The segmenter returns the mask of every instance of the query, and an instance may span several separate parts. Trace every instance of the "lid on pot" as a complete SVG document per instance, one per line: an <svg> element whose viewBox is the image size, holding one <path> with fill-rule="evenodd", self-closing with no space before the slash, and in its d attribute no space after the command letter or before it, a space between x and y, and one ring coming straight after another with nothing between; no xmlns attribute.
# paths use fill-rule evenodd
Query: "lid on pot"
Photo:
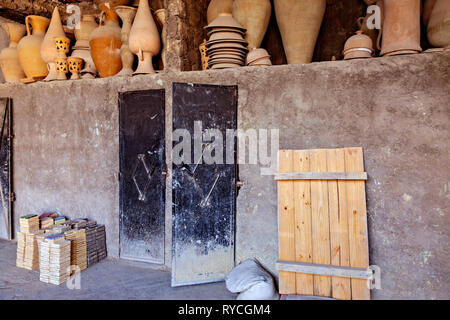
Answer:
<svg viewBox="0 0 450 320"><path fill-rule="evenodd" d="M243 31L244 32L247 30L235 20L232 16L232 14L226 13L221 13L215 20L211 22L208 26L204 27L205 29L220 28L231 28Z"/></svg>

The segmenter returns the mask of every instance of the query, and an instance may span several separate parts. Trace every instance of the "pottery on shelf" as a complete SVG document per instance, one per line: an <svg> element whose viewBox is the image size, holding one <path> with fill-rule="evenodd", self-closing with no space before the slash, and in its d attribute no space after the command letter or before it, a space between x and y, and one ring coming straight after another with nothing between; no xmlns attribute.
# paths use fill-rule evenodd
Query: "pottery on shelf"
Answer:
<svg viewBox="0 0 450 320"><path fill-rule="evenodd" d="M161 54L163 65L165 68L166 62L166 30L165 17L166 13L165 9L160 9L155 11L155 15L162 29L161 34L162 45Z"/></svg>
<svg viewBox="0 0 450 320"><path fill-rule="evenodd" d="M139 60L138 68L133 74L151 74L155 73L152 63L152 57L158 54L161 48L161 41L159 33L149 7L148 0L141 0L137 11L135 19L130 32L129 41L129 47L132 52L138 56Z"/></svg>
<svg viewBox="0 0 450 320"><path fill-rule="evenodd" d="M56 58L55 60L57 71L57 79L55 80L67 80L67 76L66 75L68 72L67 58Z"/></svg>
<svg viewBox="0 0 450 320"><path fill-rule="evenodd" d="M207 20L208 24L209 24L217 18L221 13L225 13L232 14L233 6L233 1L235 0L211 0L207 10Z"/></svg>
<svg viewBox="0 0 450 320"><path fill-rule="evenodd" d="M65 37L55 37L54 40L54 45L56 49L57 54L55 59L58 58L67 58L67 53L69 53L70 49L70 39Z"/></svg>
<svg viewBox="0 0 450 320"><path fill-rule="evenodd" d="M249 66L271 66L272 64L270 58L270 56L266 50L262 48L256 48L254 49L248 53L246 60L246 65Z"/></svg>
<svg viewBox="0 0 450 320"><path fill-rule="evenodd" d="M89 47L89 42L88 40L90 35L98 26L97 22L96 24L95 16L90 14L84 14L79 24L75 29L74 32L75 37L77 41L75 44L75 47Z"/></svg>
<svg viewBox="0 0 450 320"><path fill-rule="evenodd" d="M445 48L450 46L450 0L437 0L435 4L431 13L427 31L429 43L435 47L441 48Z"/></svg>
<svg viewBox="0 0 450 320"><path fill-rule="evenodd" d="M27 78L25 81L31 81L45 78L48 73L47 65L46 64L41 57L41 45L44 39L46 29L50 22L50 20L44 17L32 15L26 17L25 23L28 35L21 39L17 46L19 60L23 70ZM31 34L29 26L31 24L33 32Z"/></svg>
<svg viewBox="0 0 450 320"><path fill-rule="evenodd" d="M55 61L58 53L56 49L54 39L66 37L61 21L60 15L57 7L55 7L53 11L52 17L48 28L43 41L41 45L41 56L44 62L47 63L49 72L47 76L43 81L49 81L56 80L58 77Z"/></svg>
<svg viewBox="0 0 450 320"><path fill-rule="evenodd" d="M373 48L373 43L372 39L368 36L364 34L362 30L358 30L356 34L350 37L346 42L344 46L344 52L343 50L344 60L363 58L371 58L374 51Z"/></svg>
<svg viewBox="0 0 450 320"><path fill-rule="evenodd" d="M382 23L382 28L379 37L382 37L381 51L380 55L384 56L404 54L412 54L421 52L422 50L420 43L421 0L382 0L378 2L381 7L383 20Z"/></svg>
<svg viewBox="0 0 450 320"><path fill-rule="evenodd" d="M277 22L279 27L288 64L298 64L311 63L316 43L326 8L326 0L274 0L274 4Z"/></svg>
<svg viewBox="0 0 450 320"><path fill-rule="evenodd" d="M69 68L69 71L72 73L71 80L75 80L80 79L79 73L81 72L83 64L83 59L75 57L71 57L67 59L67 63Z"/></svg>
<svg viewBox="0 0 450 320"><path fill-rule="evenodd" d="M272 8L271 5L270 0L235 0L233 6L233 16L243 27L247 29L246 35L246 39L249 45L249 49L258 48L260 47L263 39L268 27L270 20Z"/></svg>
<svg viewBox="0 0 450 320"><path fill-rule="evenodd" d="M119 27L118 16L113 10L114 6L110 3L101 3L98 7L102 10L101 17L100 26L95 29L90 35L89 40L92 58L100 77L108 77L117 74L122 68L122 61L120 53L120 49L122 44L121 39L121 28Z"/></svg>
<svg viewBox="0 0 450 320"><path fill-rule="evenodd" d="M26 31L25 26L17 23L11 23L7 22L0 25L7 33L9 37L9 47L3 49L0 53L0 66L4 76L6 82L12 83L13 82L20 82L21 79L25 77L25 75L19 61L19 58L17 49L17 45L21 38L25 35Z"/></svg>
<svg viewBox="0 0 450 320"><path fill-rule="evenodd" d="M122 45L120 50L122 62L122 70L115 76L131 76L133 73L133 69L134 55L129 48L129 35L134 18L136 14L137 9L133 7L125 6L119 6L115 8L115 12L118 14L122 21L122 25L121 36Z"/></svg>

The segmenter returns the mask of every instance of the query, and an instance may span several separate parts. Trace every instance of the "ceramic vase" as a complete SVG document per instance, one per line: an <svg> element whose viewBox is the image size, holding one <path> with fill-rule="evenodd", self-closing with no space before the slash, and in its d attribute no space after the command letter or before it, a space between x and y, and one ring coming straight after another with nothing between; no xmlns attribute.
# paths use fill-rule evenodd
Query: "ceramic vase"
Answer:
<svg viewBox="0 0 450 320"><path fill-rule="evenodd" d="M7 33L9 37L9 47L3 49L0 53L0 66L4 76L6 82L12 83L15 82L20 82L21 79L25 77L25 75L20 64L19 59L17 48L17 45L21 38L25 35L26 31L25 26L17 23L2 23L1 26Z"/></svg>
<svg viewBox="0 0 450 320"><path fill-rule="evenodd" d="M129 46L131 51L139 57L139 64L137 69L133 74L151 74L155 73L152 63L152 57L156 55L160 52L161 42L158 30L149 8L148 0L141 0L137 11L135 19L130 32L129 41Z"/></svg>
<svg viewBox="0 0 450 320"><path fill-rule="evenodd" d="M164 67L166 64L166 33L165 14L165 9L160 9L155 11L155 15L162 29L161 34L162 45L161 54L163 65Z"/></svg>
<svg viewBox="0 0 450 320"><path fill-rule="evenodd" d="M122 44L121 39L121 29L119 26L117 14L113 10L114 5L102 3L98 6L102 10L100 26L92 32L89 38L89 42L91 51L91 55L100 77L108 77L117 74L122 68L122 62L120 53L120 49Z"/></svg>
<svg viewBox="0 0 450 320"><path fill-rule="evenodd" d="M231 14L233 9L233 1L235 0L211 0L207 10L207 19L208 25L213 21L222 13L227 13Z"/></svg>
<svg viewBox="0 0 450 320"><path fill-rule="evenodd" d="M271 6L270 0L235 0L233 6L233 16L243 27L247 29L246 35L246 39L248 43L248 48L251 50L255 48L259 48L266 32L270 21L272 7Z"/></svg>
<svg viewBox="0 0 450 320"><path fill-rule="evenodd" d="M60 15L57 7L56 6L53 12L51 21L46 33L43 41L41 45L41 56L44 62L47 63L49 72L47 76L43 81L48 81L57 80L58 76L56 68L55 60L57 57L57 51L55 45L54 38L62 38L66 36L62 25Z"/></svg>
<svg viewBox="0 0 450 320"><path fill-rule="evenodd" d="M450 47L450 0L437 0L433 8L430 18L427 31L428 35L428 39L431 45L435 47L441 48Z"/></svg>
<svg viewBox="0 0 450 320"><path fill-rule="evenodd" d="M380 35L382 38L381 50L380 55L385 56L403 54L411 54L421 52L420 40L421 0L383 0L378 2L381 6L383 20Z"/></svg>
<svg viewBox="0 0 450 320"><path fill-rule="evenodd" d="M86 14L84 15L83 15L81 20L79 24L75 29L74 32L75 37L77 41L75 45L75 47L89 47L89 42L88 40L90 35L98 26L98 25L95 20L95 15Z"/></svg>
<svg viewBox="0 0 450 320"><path fill-rule="evenodd" d="M133 70L134 54L130 51L129 46L129 35L131 28L133 20L136 14L137 9L133 7L123 6L119 6L115 8L115 12L118 14L122 21L122 25L121 36L122 45L120 51L122 63L122 70L116 76L132 76Z"/></svg>
<svg viewBox="0 0 450 320"><path fill-rule="evenodd" d="M42 79L46 77L48 73L47 64L41 59L41 45L44 39L46 29L49 24L50 20L44 17L32 15L26 17L25 22L27 32L27 36L21 39L17 46L20 63L27 78L27 81L31 81L35 79ZM30 32L29 24L32 27L33 33Z"/></svg>
<svg viewBox="0 0 450 320"><path fill-rule="evenodd" d="M422 20L425 26L428 26L429 20L434 6L436 2L436 0L424 0L422 12Z"/></svg>
<svg viewBox="0 0 450 320"><path fill-rule="evenodd" d="M282 36L282 40L288 63L291 64L302 64L311 62L326 7L326 0L274 0L274 4L277 22Z"/></svg>
<svg viewBox="0 0 450 320"><path fill-rule="evenodd" d="M71 57L67 59L67 61L68 67L70 72L72 73L71 80L75 80L80 79L79 73L81 72L83 63L83 59L75 57Z"/></svg>
<svg viewBox="0 0 450 320"><path fill-rule="evenodd" d="M55 61L57 72L57 79L55 80L67 80L66 73L67 75L68 69L67 62L67 58L56 58Z"/></svg>

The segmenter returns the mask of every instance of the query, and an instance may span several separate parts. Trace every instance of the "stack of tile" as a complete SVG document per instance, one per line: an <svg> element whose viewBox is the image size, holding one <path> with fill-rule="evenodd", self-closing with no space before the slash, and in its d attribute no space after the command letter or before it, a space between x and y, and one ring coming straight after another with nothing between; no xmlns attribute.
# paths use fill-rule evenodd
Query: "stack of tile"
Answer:
<svg viewBox="0 0 450 320"><path fill-rule="evenodd" d="M88 267L98 262L97 250L96 225L88 222L85 229L86 234L87 256L87 263Z"/></svg>
<svg viewBox="0 0 450 320"><path fill-rule="evenodd" d="M16 266L20 268L24 268L25 247L26 238L26 234L21 232L17 232L17 251L16 262Z"/></svg>
<svg viewBox="0 0 450 320"><path fill-rule="evenodd" d="M24 233L31 233L39 230L39 218L37 215L31 214L30 215L22 216L20 219L20 231Z"/></svg>
<svg viewBox="0 0 450 320"><path fill-rule="evenodd" d="M98 261L100 261L106 258L107 254L106 247L106 237L105 226L103 225L97 225L96 228L96 240Z"/></svg>
<svg viewBox="0 0 450 320"><path fill-rule="evenodd" d="M66 220L66 218L62 216L60 216L54 219L54 223L56 226L61 224L65 222Z"/></svg>
<svg viewBox="0 0 450 320"><path fill-rule="evenodd" d="M39 220L40 222L40 229L49 229L53 227L54 223L54 222L53 218L50 217L46 217Z"/></svg>
<svg viewBox="0 0 450 320"><path fill-rule="evenodd" d="M78 267L80 271L87 268L87 258L86 237L86 233L84 229L78 230L71 230L65 233L65 240L71 241L71 265Z"/></svg>
<svg viewBox="0 0 450 320"><path fill-rule="evenodd" d="M37 236L38 236L44 233L45 232L41 230L31 233L25 234L25 251L23 263L23 268L30 270L34 270L38 268L39 266L39 253L37 240Z"/></svg>
<svg viewBox="0 0 450 320"><path fill-rule="evenodd" d="M208 64L211 69L220 69L241 67L245 65L245 60L248 50L247 48L248 44L245 38L246 29L241 26L233 17L232 14L222 13L213 21L209 25L204 28L208 30L209 39L206 44L208 59Z"/></svg>
<svg viewBox="0 0 450 320"><path fill-rule="evenodd" d="M43 282L59 285L67 281L70 276L71 245L70 241L64 240L64 236L61 234L48 236L41 244L40 261L41 259L40 276L40 280Z"/></svg>
<svg viewBox="0 0 450 320"><path fill-rule="evenodd" d="M56 226L53 227L53 231L56 233L63 233L67 231L71 230L71 227L67 225L63 224Z"/></svg>

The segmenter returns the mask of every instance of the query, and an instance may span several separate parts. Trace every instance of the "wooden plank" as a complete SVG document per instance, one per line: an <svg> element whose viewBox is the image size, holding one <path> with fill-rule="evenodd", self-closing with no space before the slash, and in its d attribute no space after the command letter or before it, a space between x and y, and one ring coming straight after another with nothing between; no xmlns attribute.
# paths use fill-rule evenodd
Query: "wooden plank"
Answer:
<svg viewBox="0 0 450 320"><path fill-rule="evenodd" d="M336 278L343 279L350 281L351 280L346 278L369 279L374 275L370 269L337 266L316 264L300 262L282 261L277 261L276 265L276 269L279 270L294 272L307 274L324 275L328 275L333 277L332 279Z"/></svg>
<svg viewBox="0 0 450 320"><path fill-rule="evenodd" d="M328 181L329 214L330 218L330 233L331 255L331 265L338 266L350 266L349 261L349 245L348 226L345 184L340 181ZM350 279L334 276L332 279L332 297L338 299L347 300L351 300L351 292ZM344 153L344 149L331 149L327 151L327 166L328 170L335 172L345 171Z"/></svg>
<svg viewBox="0 0 450 320"><path fill-rule="evenodd" d="M296 261L301 262L312 262L311 208L311 185L310 181L294 181L294 196L295 218L295 245ZM296 293L299 295L313 295L313 275L297 273L296 276ZM294 151L294 159L293 170L300 172L310 170L309 151Z"/></svg>
<svg viewBox="0 0 450 320"><path fill-rule="evenodd" d="M295 261L295 227L294 204L294 185L293 181L280 181L278 184L278 207L279 245L279 259L285 261ZM280 271L279 276L279 288L280 294L296 294L296 277L295 273L283 271ZM293 152L290 150L280 150L278 154L278 172L291 172L293 169Z"/></svg>
<svg viewBox="0 0 450 320"><path fill-rule="evenodd" d="M289 173L280 173L275 175L274 179L279 181L282 180L367 180L367 173L363 172L291 172ZM332 150L338 150L337 148Z"/></svg>
<svg viewBox="0 0 450 320"><path fill-rule="evenodd" d="M365 192L365 183L362 181L345 181L347 189L348 221L349 225L350 263L350 267L369 268L368 234L367 231L367 218ZM345 169L349 172L364 172L362 148L349 148L345 150ZM370 292L367 280L355 279L351 279L352 295L352 299L357 300L366 300L370 299Z"/></svg>
<svg viewBox="0 0 450 320"><path fill-rule="evenodd" d="M330 263L330 242L329 223L328 200L328 194L327 181L319 180L313 180L311 183L311 198L312 220L312 236L313 258L313 263L329 265ZM327 150L310 150L310 168L312 172L327 172ZM331 277L314 275L314 295L329 297L331 296Z"/></svg>

